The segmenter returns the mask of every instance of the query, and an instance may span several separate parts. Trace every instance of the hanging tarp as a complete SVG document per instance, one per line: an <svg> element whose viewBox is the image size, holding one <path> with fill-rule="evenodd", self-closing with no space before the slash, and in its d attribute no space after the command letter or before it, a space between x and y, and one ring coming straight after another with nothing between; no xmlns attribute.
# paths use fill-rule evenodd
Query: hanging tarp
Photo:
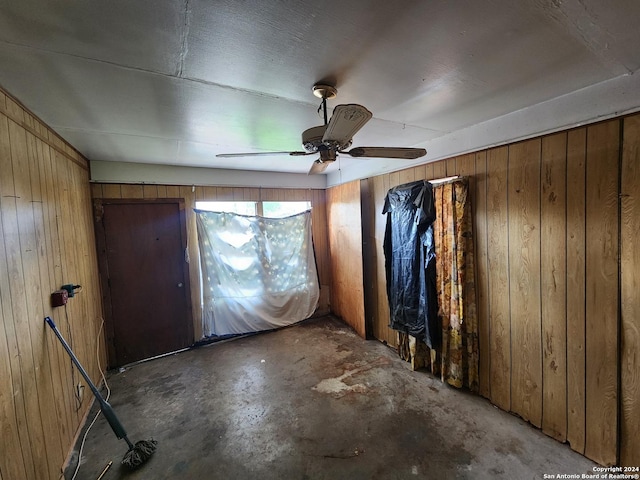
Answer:
<svg viewBox="0 0 640 480"><path fill-rule="evenodd" d="M285 218L269 218L196 210L196 216L203 288L203 331L205 336L235 334L268 330L292 324L311 316L316 308L319 296L319 287L311 234L311 211Z"/></svg>
<svg viewBox="0 0 640 480"><path fill-rule="evenodd" d="M389 189L382 214L388 214L383 248L385 256L385 264L391 328L423 340L431 348L439 347L441 339L441 328L438 318L434 243L432 223L435 219L434 199L431 184L424 179Z"/></svg>

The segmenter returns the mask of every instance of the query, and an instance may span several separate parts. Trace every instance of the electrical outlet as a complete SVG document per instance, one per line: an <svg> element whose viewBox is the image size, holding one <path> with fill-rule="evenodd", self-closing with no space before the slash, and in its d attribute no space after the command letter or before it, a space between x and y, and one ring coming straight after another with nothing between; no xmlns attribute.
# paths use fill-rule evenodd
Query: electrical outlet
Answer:
<svg viewBox="0 0 640 480"><path fill-rule="evenodd" d="M77 386L77 396L80 402L84 401L83 400L84 386L80 383L78 383Z"/></svg>

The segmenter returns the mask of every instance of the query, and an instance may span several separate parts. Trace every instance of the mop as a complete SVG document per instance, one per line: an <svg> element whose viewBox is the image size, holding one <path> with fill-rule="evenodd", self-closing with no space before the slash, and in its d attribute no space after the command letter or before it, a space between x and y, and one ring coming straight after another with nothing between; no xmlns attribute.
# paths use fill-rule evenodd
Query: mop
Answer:
<svg viewBox="0 0 640 480"><path fill-rule="evenodd" d="M50 317L46 317L45 321L52 329L71 358L72 361L79 371L89 386L99 404L102 413L107 420L114 433L118 439L123 439L127 442L129 449L125 455L121 463L130 468L135 469L139 467L144 463L152 456L156 449L157 441L152 439L139 441L134 444L128 439L125 429L118 419L113 409L109 403L104 400L96 386L94 385L88 375L63 337Z"/></svg>

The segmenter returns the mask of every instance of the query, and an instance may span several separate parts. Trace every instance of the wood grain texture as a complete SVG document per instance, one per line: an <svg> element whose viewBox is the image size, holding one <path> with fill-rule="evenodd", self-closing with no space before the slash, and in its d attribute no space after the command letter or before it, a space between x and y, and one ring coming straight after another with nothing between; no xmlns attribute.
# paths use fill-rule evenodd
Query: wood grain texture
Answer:
<svg viewBox="0 0 640 480"><path fill-rule="evenodd" d="M422 178L429 180L434 178L434 168L433 163L429 163L424 166L425 170L424 174L426 175Z"/></svg>
<svg viewBox="0 0 640 480"><path fill-rule="evenodd" d="M445 160L444 159L445 169L445 176L452 176L457 175L457 158L455 157L451 157Z"/></svg>
<svg viewBox="0 0 640 480"><path fill-rule="evenodd" d="M489 342L490 354L490 398L493 403L507 411L511 411L511 334L510 311L509 266L509 230L507 210L507 195L508 147L501 147L487 151L487 171L486 175L487 189L487 256L488 282L487 286L490 330L491 334Z"/></svg>
<svg viewBox="0 0 640 480"><path fill-rule="evenodd" d="M572 449L583 454L585 445L585 371L586 357L585 334L585 254L586 186L585 180L586 164L586 127L567 132L567 221L566 234L567 256L566 264L567 274L567 312L567 439Z"/></svg>
<svg viewBox="0 0 640 480"><path fill-rule="evenodd" d="M121 184L121 192L122 198L137 199L144 198L143 189L143 185L131 184Z"/></svg>
<svg viewBox="0 0 640 480"><path fill-rule="evenodd" d="M479 346L479 393L486 398L490 398L490 345L491 331L489 319L488 266L488 240L487 217L487 152L483 151L475 155L475 172L474 176L475 190L475 195L471 197L475 212L473 216L474 221L476 272L476 292Z"/></svg>
<svg viewBox="0 0 640 480"><path fill-rule="evenodd" d="M612 120L587 127L586 200L587 215L586 224L586 417L585 455L604 465L612 465L617 461L618 421L618 262L618 190L619 120Z"/></svg>
<svg viewBox="0 0 640 480"><path fill-rule="evenodd" d="M446 160L439 160L441 161L434 162L432 163L433 169L433 175L431 179L438 179L445 178L447 175L447 167Z"/></svg>
<svg viewBox="0 0 640 480"><path fill-rule="evenodd" d="M412 168L408 168L410 169L405 169L398 172L398 181L400 185L408 183L415 181L415 170Z"/></svg>
<svg viewBox="0 0 640 480"><path fill-rule="evenodd" d="M617 190L619 131L614 120L475 153L474 166L467 155L423 165L425 178L432 179L455 173L469 176L474 186L472 200L475 232L481 392L499 407L523 416L555 438L568 441L573 449L601 463L615 462L615 449L619 447L622 459L629 465L639 464L636 438L640 432L640 409L637 399L638 351L640 340L638 313L638 206L634 194L637 188L639 122L638 115L625 117L622 192ZM371 191L376 210L374 234L378 297L374 335L384 343L394 332L387 328L388 315L382 246L385 218L380 213L387 190L408 177L408 173L398 172L373 177ZM617 193L622 194L621 252L617 253ZM621 351L616 353L617 304L622 306ZM622 408L619 446L616 439L617 408ZM619 259L622 302L618 300L616 266ZM616 370L621 369L622 385L616 383ZM414 179L420 176L414 166ZM622 398L615 398L619 387Z"/></svg>
<svg viewBox="0 0 640 480"><path fill-rule="evenodd" d="M361 207L362 253L363 285L365 324L366 339L376 338L374 332L374 318L377 305L377 290L376 285L377 271L377 264L375 260L375 237L374 233L375 213L373 202L373 181L367 178L360 181Z"/></svg>
<svg viewBox="0 0 640 480"><path fill-rule="evenodd" d="M1 458L3 471L9 472L19 478L35 478L34 463L30 460L31 446L29 431L25 428L26 418L23 398L22 377L19 361L20 359L16 339L13 306L8 297L11 287L9 259L9 255L15 254L15 241L11 230L16 214L15 191L13 181L13 169L11 159L11 146L9 132L9 121L4 115L0 115L0 169L6 173L0 176L0 217L2 221L0 232L0 291L8 293L2 296L2 341L0 345L0 391L4 392L0 398L0 415L2 419L2 438L7 440L5 452ZM7 231L5 223L10 227Z"/></svg>
<svg viewBox="0 0 640 480"><path fill-rule="evenodd" d="M362 255L361 202L360 181L353 181L327 190L327 222L329 242L329 254L331 269L331 311L353 328L364 339L366 335L365 329Z"/></svg>
<svg viewBox="0 0 640 480"><path fill-rule="evenodd" d="M32 291L31 279L25 279L25 272L30 276L38 270L34 262L33 212L24 204L30 202L30 193L27 186L30 182L28 171L22 164L27 164L26 132L14 122L9 121L9 136L11 148L12 171L21 173L14 175L15 212L3 212L3 228L5 232L5 246L7 250L7 260L10 288L10 298L6 300L12 303L15 343L19 352L30 352L20 355L21 396L28 425L30 444L30 454L33 460L36 478L44 478L48 475L44 433L42 426L41 412L38 403L38 388L32 348L30 327L31 319L27 298L39 298L39 294Z"/></svg>
<svg viewBox="0 0 640 480"><path fill-rule="evenodd" d="M396 346L396 336L394 331L388 327L389 323L389 307L386 286L385 258L383 246L387 219L385 214L383 214L384 201L389 187L389 174L377 176L373 178L373 187L372 192L373 198L371 203L374 210L374 252L376 264L377 279L376 286L376 292L377 308L374 314L374 326L373 324L374 336L379 340L392 346Z"/></svg>
<svg viewBox="0 0 640 480"><path fill-rule="evenodd" d="M635 115L624 119L621 198L621 317L621 400L620 465L629 466L640 466L640 388L640 246L640 234L640 115Z"/></svg>
<svg viewBox="0 0 640 480"><path fill-rule="evenodd" d="M91 223L90 194L87 161L17 102L2 94L0 113L0 247L0 314L0 413L4 453L0 457L0 470L5 478L58 478L74 437L89 406L89 396L79 402L75 397L73 383L76 379L68 357L43 321L45 316L53 316L65 335L70 332L74 340L74 347L91 377L98 383L100 378L95 360L104 361L104 355L96 356L96 346L102 308L95 261ZM69 302L66 311L50 308L49 295L64 283L82 283L83 291Z"/></svg>
<svg viewBox="0 0 640 480"><path fill-rule="evenodd" d="M542 138L541 181L541 307L543 367L542 428L544 432L560 441L566 441L567 413L566 344L567 340L566 311L566 166L567 136L566 131Z"/></svg>
<svg viewBox="0 0 640 480"><path fill-rule="evenodd" d="M542 387L541 320L540 301L541 297L540 260L540 169L541 139L536 139L509 145L508 204L509 236L509 267L511 312L512 364L511 389L511 410L536 426L541 426L542 414Z"/></svg>

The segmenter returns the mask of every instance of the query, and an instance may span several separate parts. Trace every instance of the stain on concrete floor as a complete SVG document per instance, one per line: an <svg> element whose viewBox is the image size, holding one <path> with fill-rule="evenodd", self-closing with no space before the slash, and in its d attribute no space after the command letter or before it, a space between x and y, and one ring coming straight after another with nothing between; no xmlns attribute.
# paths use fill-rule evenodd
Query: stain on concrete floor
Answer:
<svg viewBox="0 0 640 480"><path fill-rule="evenodd" d="M363 341L349 327L328 316L276 331L206 346L137 365L121 373L113 372L107 377L112 391L110 402L127 430L132 441L152 437L158 441L158 452L139 470L131 472L119 466L127 444L116 439L105 420L100 417L88 435L77 479L96 479L109 460L115 463L103 479L352 479L538 479L546 473L589 473L595 464L519 419L492 406L486 399L449 387L424 372L415 372L391 349L376 341Z"/></svg>

